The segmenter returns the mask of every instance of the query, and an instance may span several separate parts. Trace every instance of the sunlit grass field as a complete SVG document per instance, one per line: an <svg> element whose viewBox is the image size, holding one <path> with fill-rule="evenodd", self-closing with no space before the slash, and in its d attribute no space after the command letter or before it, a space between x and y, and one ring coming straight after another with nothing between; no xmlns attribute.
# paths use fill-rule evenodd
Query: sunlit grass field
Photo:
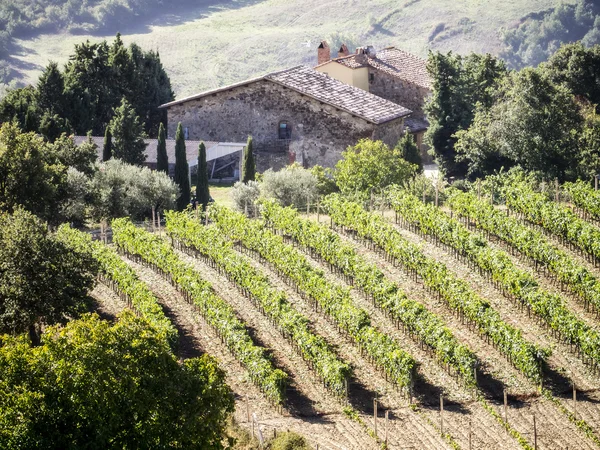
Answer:
<svg viewBox="0 0 600 450"><path fill-rule="evenodd" d="M216 6L200 6L176 10L166 8L165 13L147 23L134 23L127 29L120 30L126 43L136 42L144 48L158 50L172 81L176 96L180 97L294 65L316 63L316 46L321 39L326 39L335 46L344 41L352 48L358 45L397 46L425 57L430 49L466 53L471 51L499 53L500 47L500 28L514 26L527 13L543 10L561 3L557 0L417 0L265 0L253 2L226 1ZM33 83L49 59L65 63L75 44L87 40L112 39L112 34L105 36L62 33L18 41L21 51L12 58L13 68L19 72L25 82Z"/></svg>

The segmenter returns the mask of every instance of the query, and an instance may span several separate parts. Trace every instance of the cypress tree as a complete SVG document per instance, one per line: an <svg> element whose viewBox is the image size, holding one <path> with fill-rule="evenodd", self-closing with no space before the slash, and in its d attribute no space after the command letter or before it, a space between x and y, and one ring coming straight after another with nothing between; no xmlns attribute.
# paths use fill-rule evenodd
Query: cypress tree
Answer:
<svg viewBox="0 0 600 450"><path fill-rule="evenodd" d="M107 161L111 159L112 157L112 135L110 131L110 127L107 126L105 132L103 147L103 161Z"/></svg>
<svg viewBox="0 0 600 450"><path fill-rule="evenodd" d="M247 145L244 150L243 160L242 175L242 182L245 183L255 180L256 170L254 158L253 153L253 141L251 136L249 136L247 141Z"/></svg>
<svg viewBox="0 0 600 450"><path fill-rule="evenodd" d="M114 116L109 125L110 130L112 137L112 148L113 156L129 164L138 165L142 165L146 159L145 151L146 147L144 140L145 135L143 126L130 103L124 97L119 107L114 110Z"/></svg>
<svg viewBox="0 0 600 450"><path fill-rule="evenodd" d="M168 174L168 158L166 146L166 135L164 126L161 121L159 128L157 150L157 171L161 171Z"/></svg>
<svg viewBox="0 0 600 450"><path fill-rule="evenodd" d="M190 192L189 169L187 161L186 149L182 125L180 121L178 125L176 135L175 160L175 169L174 180L180 189L180 195L177 200L177 209L181 211L187 208L187 207L190 202Z"/></svg>
<svg viewBox="0 0 600 450"><path fill-rule="evenodd" d="M199 143L198 163L197 168L197 181L196 196L197 200L202 206L205 211L209 201L210 196L208 182L207 166L206 155L206 150L204 142Z"/></svg>

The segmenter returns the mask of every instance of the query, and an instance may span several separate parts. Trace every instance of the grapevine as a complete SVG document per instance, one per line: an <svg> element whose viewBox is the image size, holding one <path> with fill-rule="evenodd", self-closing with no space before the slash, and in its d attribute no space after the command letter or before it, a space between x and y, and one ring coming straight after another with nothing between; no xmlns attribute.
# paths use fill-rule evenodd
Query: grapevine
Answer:
<svg viewBox="0 0 600 450"><path fill-rule="evenodd" d="M182 261L169 244L159 237L134 226L128 219L115 219L112 224L114 241L119 248L128 254L137 256L168 277L171 282L181 290L188 301L196 305L207 321L217 332L221 339L244 366L252 379L273 403L280 404L284 401L287 376L285 372L274 367L265 349L254 344L243 322L237 318L233 309L228 304L215 294L210 284L204 280L188 265Z"/></svg>
<svg viewBox="0 0 600 450"><path fill-rule="evenodd" d="M354 306L348 290L327 281L321 271L314 269L298 251L284 242L282 237L276 235L265 228L263 223L247 219L243 214L216 205L211 208L210 214L222 232L227 234L233 239L241 242L244 247L258 254L276 268L289 282L294 284L302 293L312 299L333 319L340 329L345 331L371 359L400 388L410 388L416 367L416 362L413 357L399 347L395 341L371 326L370 318L367 312Z"/></svg>
<svg viewBox="0 0 600 450"><path fill-rule="evenodd" d="M382 271L359 255L352 246L342 241L337 233L324 225L301 217L295 209L282 207L274 201L265 201L262 205L262 215L266 223L296 240L300 245L313 250L332 266L337 269L365 292L372 297L374 302L395 320L401 322L406 329L435 351L440 361L453 367L461 374L468 384L475 384L474 369L477 363L475 355L465 346L459 343L456 338L439 317L429 311L421 304L407 298L406 294L395 284L386 279Z"/></svg>
<svg viewBox="0 0 600 450"><path fill-rule="evenodd" d="M516 267L506 252L493 248L480 236L470 231L456 219L450 217L434 205L426 205L413 195L397 189L391 195L392 206L408 222L416 226L425 234L434 236L442 242L458 251L462 257L466 256L482 270L490 274L493 281L503 288L504 292L520 301L546 322L546 324L567 342L576 347L589 363L600 366L600 334L575 316L565 305L561 297L550 293L541 288L532 275Z"/></svg>
<svg viewBox="0 0 600 450"><path fill-rule="evenodd" d="M205 226L185 213L166 212L166 229L168 234L177 241L207 257L229 277L241 290L252 298L266 315L272 319L280 328L283 334L291 340L303 358L309 362L327 386L338 395L345 393L345 383L350 373L350 367L338 358L324 339L310 331L309 320L294 309L282 292L275 290L265 275L251 265L247 260L232 249L232 243L215 227Z"/></svg>
<svg viewBox="0 0 600 450"><path fill-rule="evenodd" d="M521 331L504 322L490 304L482 299L463 281L451 274L445 265L425 256L421 248L407 241L393 226L380 216L366 211L356 203L342 199L338 194L327 196L325 203L332 221L380 247L392 261L400 262L416 276L420 276L427 287L438 294L440 298L445 300L451 308L456 310L474 324L500 351L504 353L515 366L528 377L541 383L544 363L550 353L526 341L522 336Z"/></svg>

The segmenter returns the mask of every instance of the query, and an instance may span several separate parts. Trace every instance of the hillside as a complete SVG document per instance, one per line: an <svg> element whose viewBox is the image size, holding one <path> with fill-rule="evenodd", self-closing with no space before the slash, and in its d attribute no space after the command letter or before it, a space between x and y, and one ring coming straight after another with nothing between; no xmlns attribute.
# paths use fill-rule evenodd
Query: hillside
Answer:
<svg viewBox="0 0 600 450"><path fill-rule="evenodd" d="M378 47L393 45L426 57L428 49L466 53L471 51L498 53L501 49L499 28L515 27L526 14L547 9L562 3L557 0L506 0L502 2L463 0L448 2L440 0L374 0L367 2L356 0L267 0L251 2L229 1L216 6L201 6L172 9L160 17L139 19L137 23L120 26L126 44L135 42L145 49L157 49L172 81L177 97L233 82L270 71L297 64L315 63L317 42L324 38L334 45L345 42L351 47L368 44ZM19 50L7 60L16 79L25 83L33 83L50 58L64 64L75 44L87 39L94 41L113 38L114 32L101 31L90 34L78 30L74 33L47 34L15 41Z"/></svg>

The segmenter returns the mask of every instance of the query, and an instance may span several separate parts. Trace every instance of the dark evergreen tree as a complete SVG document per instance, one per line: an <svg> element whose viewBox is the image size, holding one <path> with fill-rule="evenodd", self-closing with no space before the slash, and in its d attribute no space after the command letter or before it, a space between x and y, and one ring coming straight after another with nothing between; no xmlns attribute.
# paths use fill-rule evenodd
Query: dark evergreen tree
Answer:
<svg viewBox="0 0 600 450"><path fill-rule="evenodd" d="M104 140L103 145L103 156L102 160L107 161L111 159L112 157L112 135L110 129L111 128L107 126L105 132Z"/></svg>
<svg viewBox="0 0 600 450"><path fill-rule="evenodd" d="M146 144L144 140L145 135L141 124L131 104L124 98L123 98L119 107L115 111L114 117L110 122L109 126L112 137L112 145L113 157L120 159L128 164L140 165L144 163L146 158L145 152Z"/></svg>
<svg viewBox="0 0 600 450"><path fill-rule="evenodd" d="M62 117L57 114L53 114L47 110L42 117L39 127L39 132L47 141L52 143L64 133L69 134L73 131L68 119Z"/></svg>
<svg viewBox="0 0 600 450"><path fill-rule="evenodd" d="M405 132L403 136L397 144L395 149L399 154L401 158L410 163L418 166L419 172L423 172L423 166L420 151L415 141L414 136L407 132Z"/></svg>
<svg viewBox="0 0 600 450"><path fill-rule="evenodd" d="M29 108L26 113L25 118L24 127L24 131L29 132L33 132L37 131L37 124L35 111L31 108Z"/></svg>
<svg viewBox="0 0 600 450"><path fill-rule="evenodd" d="M160 123L158 135L157 154L157 170L168 174L169 170L168 162L168 158L166 146L166 134L165 129L163 123Z"/></svg>
<svg viewBox="0 0 600 450"><path fill-rule="evenodd" d="M65 85L63 76L59 69L58 64L54 62L50 62L38 80L37 87L38 103L40 108L45 111L65 117L67 115L64 92Z"/></svg>
<svg viewBox="0 0 600 450"><path fill-rule="evenodd" d="M210 196L209 190L207 166L206 155L206 150L204 142L199 143L198 161L197 170L197 179L196 198L198 203L202 205L203 210L205 210L209 202Z"/></svg>
<svg viewBox="0 0 600 450"><path fill-rule="evenodd" d="M249 181L254 181L256 174L256 170L253 152L253 140L251 136L249 136L247 141L247 145L244 150L243 158L242 177L242 182L246 183Z"/></svg>
<svg viewBox="0 0 600 450"><path fill-rule="evenodd" d="M177 208L179 211L186 209L190 202L190 189L189 168L187 160L186 148L182 124L179 122L177 129L176 136L175 159L175 168L174 181L179 186L180 194L177 200Z"/></svg>

